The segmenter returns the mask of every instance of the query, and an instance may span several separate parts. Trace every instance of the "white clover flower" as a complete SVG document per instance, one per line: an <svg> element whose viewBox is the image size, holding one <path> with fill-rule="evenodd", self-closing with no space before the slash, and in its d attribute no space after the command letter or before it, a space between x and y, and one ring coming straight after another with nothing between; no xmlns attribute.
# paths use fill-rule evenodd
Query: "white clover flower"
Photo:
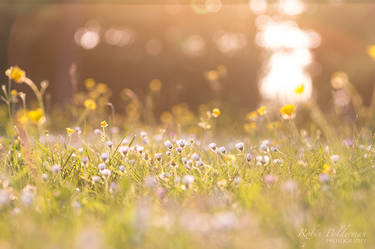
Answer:
<svg viewBox="0 0 375 249"><path fill-rule="evenodd" d="M184 157L182 157L181 160L183 164L186 164L188 160L188 158Z"/></svg>
<svg viewBox="0 0 375 249"><path fill-rule="evenodd" d="M142 146L136 145L136 147L135 148L138 153L142 153L144 151L144 147Z"/></svg>
<svg viewBox="0 0 375 249"><path fill-rule="evenodd" d="M81 160L83 165L87 165L88 161L88 157L87 156L83 156Z"/></svg>
<svg viewBox="0 0 375 249"><path fill-rule="evenodd" d="M145 137L147 137L147 132L143 131L141 131L140 134L140 136L144 138Z"/></svg>
<svg viewBox="0 0 375 249"><path fill-rule="evenodd" d="M268 150L268 146L270 145L270 141L269 140L266 140L262 141L262 142L260 146L261 150L266 151Z"/></svg>
<svg viewBox="0 0 375 249"><path fill-rule="evenodd" d="M190 175L184 175L182 179L183 184L187 185L191 185L194 181L195 180L194 176Z"/></svg>
<svg viewBox="0 0 375 249"><path fill-rule="evenodd" d="M187 142L183 139L179 140L178 139L177 143L179 146L183 148L185 145L186 147Z"/></svg>
<svg viewBox="0 0 375 249"><path fill-rule="evenodd" d="M242 181L241 177L236 177L234 180L235 185L236 184L238 184Z"/></svg>
<svg viewBox="0 0 375 249"><path fill-rule="evenodd" d="M176 150L178 153L182 153L182 148L181 147L177 147Z"/></svg>
<svg viewBox="0 0 375 249"><path fill-rule="evenodd" d="M331 158L331 159L335 164L339 159L339 155L332 155Z"/></svg>
<svg viewBox="0 0 375 249"><path fill-rule="evenodd" d="M111 171L108 169L104 169L100 171L101 175L106 178L107 178L111 175Z"/></svg>
<svg viewBox="0 0 375 249"><path fill-rule="evenodd" d="M216 151L216 143L211 143L207 146L213 151Z"/></svg>
<svg viewBox="0 0 375 249"><path fill-rule="evenodd" d="M107 141L106 144L110 149L113 147L113 142L111 141Z"/></svg>
<svg viewBox="0 0 375 249"><path fill-rule="evenodd" d="M120 165L119 168L119 170L123 173L124 173L126 169L124 165Z"/></svg>
<svg viewBox="0 0 375 249"><path fill-rule="evenodd" d="M252 159L252 156L249 152L247 155L246 153L246 159L249 163Z"/></svg>
<svg viewBox="0 0 375 249"><path fill-rule="evenodd" d="M203 162L200 160L196 162L196 166L199 167L203 165Z"/></svg>
<svg viewBox="0 0 375 249"><path fill-rule="evenodd" d="M92 175L92 179L91 177L93 183L95 183L99 182L101 178L99 176L95 175L93 177Z"/></svg>
<svg viewBox="0 0 375 249"><path fill-rule="evenodd" d="M240 142L235 145L235 146L237 150L242 151L244 150L244 143L242 142Z"/></svg>
<svg viewBox="0 0 375 249"><path fill-rule="evenodd" d="M103 153L101 154L101 158L105 163L107 161L109 157L108 153Z"/></svg>
<svg viewBox="0 0 375 249"><path fill-rule="evenodd" d="M222 153L223 154L227 153L226 152L226 148L223 146L222 146L218 148L218 152Z"/></svg>
<svg viewBox="0 0 375 249"><path fill-rule="evenodd" d="M58 164L54 165L53 165L51 169L53 173L57 174L58 172L59 174L60 169L60 165L56 165Z"/></svg>
<svg viewBox="0 0 375 249"><path fill-rule="evenodd" d="M166 155L169 156L171 155L171 152L170 151L166 151Z"/></svg>
<svg viewBox="0 0 375 249"><path fill-rule="evenodd" d="M264 165L268 164L270 160L269 156L265 155L264 156L260 155L256 157L257 165Z"/></svg>
<svg viewBox="0 0 375 249"><path fill-rule="evenodd" d="M161 161L162 157L162 153L155 153L154 156L156 160Z"/></svg>
<svg viewBox="0 0 375 249"><path fill-rule="evenodd" d="M48 175L44 173L43 173L41 177L42 179L42 181L46 181L48 179Z"/></svg>
<svg viewBox="0 0 375 249"><path fill-rule="evenodd" d="M200 158L200 157L197 153L193 153L191 157L194 161L198 161Z"/></svg>
<svg viewBox="0 0 375 249"><path fill-rule="evenodd" d="M95 135L100 135L101 133L102 132L98 129L95 129L94 132Z"/></svg>
<svg viewBox="0 0 375 249"><path fill-rule="evenodd" d="M129 147L127 146L120 146L119 148L119 152L120 152L122 156L126 156L127 155L129 151Z"/></svg>
<svg viewBox="0 0 375 249"><path fill-rule="evenodd" d="M100 171L105 169L106 167L105 163L100 163L98 166L98 167Z"/></svg>
<svg viewBox="0 0 375 249"><path fill-rule="evenodd" d="M173 144L168 140L167 141L166 140L164 144L170 151L173 147Z"/></svg>

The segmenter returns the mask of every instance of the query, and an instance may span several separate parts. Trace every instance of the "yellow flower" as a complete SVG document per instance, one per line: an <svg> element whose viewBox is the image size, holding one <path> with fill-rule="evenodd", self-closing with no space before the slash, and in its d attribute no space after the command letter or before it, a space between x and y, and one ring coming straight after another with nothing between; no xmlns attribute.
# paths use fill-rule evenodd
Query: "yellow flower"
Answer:
<svg viewBox="0 0 375 249"><path fill-rule="evenodd" d="M246 119L250 121L255 121L257 119L258 115L257 111L253 111L251 112L246 115Z"/></svg>
<svg viewBox="0 0 375 249"><path fill-rule="evenodd" d="M322 173L329 174L333 174L335 173L335 169L331 166L328 164L324 164L323 167Z"/></svg>
<svg viewBox="0 0 375 249"><path fill-rule="evenodd" d="M24 110L19 110L16 115L17 119L17 121L21 123L22 124L23 124L27 123L28 119L28 113Z"/></svg>
<svg viewBox="0 0 375 249"><path fill-rule="evenodd" d="M210 81L214 81L218 80L219 76L219 73L215 70L211 70L207 72L206 73L206 78Z"/></svg>
<svg viewBox="0 0 375 249"><path fill-rule="evenodd" d="M332 75L331 79L331 83L332 87L336 89L340 89L344 87L349 81L348 75L344 72L336 72Z"/></svg>
<svg viewBox="0 0 375 249"><path fill-rule="evenodd" d="M374 59L375 61L375 45L372 45L368 47L367 51L369 56L373 58L371 59Z"/></svg>
<svg viewBox="0 0 375 249"><path fill-rule="evenodd" d="M303 83L302 84L295 88L295 93L300 94L304 93L303 92L305 87Z"/></svg>
<svg viewBox="0 0 375 249"><path fill-rule="evenodd" d="M18 67L19 66L15 66L8 69L7 69L5 73L7 77L8 77L12 80L13 80L17 83L22 83L26 76L26 75L25 71Z"/></svg>
<svg viewBox="0 0 375 249"><path fill-rule="evenodd" d="M102 83L98 83L96 89L97 90L99 94L103 94L107 92L108 90L108 88L106 84Z"/></svg>
<svg viewBox="0 0 375 249"><path fill-rule="evenodd" d="M221 110L218 108L214 108L212 111L212 113L213 117L218 118L221 114Z"/></svg>
<svg viewBox="0 0 375 249"><path fill-rule="evenodd" d="M66 128L66 131L69 136L73 134L75 131L75 130L70 128Z"/></svg>
<svg viewBox="0 0 375 249"><path fill-rule="evenodd" d="M39 109L32 110L28 112L28 116L32 121L36 123L40 122L44 116L43 111L41 108L37 108Z"/></svg>
<svg viewBox="0 0 375 249"><path fill-rule="evenodd" d="M245 123L243 126L243 130L244 128L245 132L249 132L248 133L255 129L256 128L256 124L255 122L251 122L249 123Z"/></svg>
<svg viewBox="0 0 375 249"><path fill-rule="evenodd" d="M92 89L95 85L96 84L94 79L90 78L88 79L86 79L85 82L85 87L88 89Z"/></svg>
<svg viewBox="0 0 375 249"><path fill-rule="evenodd" d="M91 99L87 99L86 101L85 99L84 105L87 109L91 110L95 110L96 109L96 105L95 101Z"/></svg>
<svg viewBox="0 0 375 249"><path fill-rule="evenodd" d="M284 119L290 119L294 118L295 114L295 109L294 105L290 104L289 104L282 106L280 109L280 113Z"/></svg>
<svg viewBox="0 0 375 249"><path fill-rule="evenodd" d="M153 92L159 92L161 90L162 84L161 80L159 79L154 79L150 81L149 85L149 89Z"/></svg>
<svg viewBox="0 0 375 249"><path fill-rule="evenodd" d="M17 90L13 89L13 91L12 89L10 93L11 95L12 96L16 96L18 94Z"/></svg>
<svg viewBox="0 0 375 249"><path fill-rule="evenodd" d="M260 106L257 110L258 114L261 116L265 114L266 110L266 106Z"/></svg>
<svg viewBox="0 0 375 249"><path fill-rule="evenodd" d="M102 128L108 127L108 123L106 121L102 121L100 124Z"/></svg>

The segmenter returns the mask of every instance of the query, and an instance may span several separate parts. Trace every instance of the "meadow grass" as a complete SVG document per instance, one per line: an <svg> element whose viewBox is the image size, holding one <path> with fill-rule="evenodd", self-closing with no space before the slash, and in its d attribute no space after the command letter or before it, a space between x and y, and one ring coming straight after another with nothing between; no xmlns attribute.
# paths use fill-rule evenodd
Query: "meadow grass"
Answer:
<svg viewBox="0 0 375 249"><path fill-rule="evenodd" d="M327 128L327 121L306 121L302 125L295 120L297 113L293 105L282 106L279 112L263 107L250 114L244 131L238 131L229 114L217 108L209 108L197 116L181 105L162 115L161 123L155 122L151 125L141 121L140 100L127 90L128 107L126 115L118 115L108 110L106 88L94 99L90 85L87 92L81 96L81 106L74 105L63 115L56 109L47 115L43 106L29 111L25 106L12 113L13 108L4 108L3 114L9 112L11 118L2 126L4 135L1 139L0 218L0 248L78 248L282 248L375 248L375 218L375 170L374 166L375 150L372 146L374 139L370 126L349 126L335 127L333 123ZM11 92L5 91L5 99L11 107ZM143 112L151 113L145 106ZM70 123L77 127L68 128ZM327 130L336 134L323 133ZM106 122L103 117L112 120Z"/></svg>

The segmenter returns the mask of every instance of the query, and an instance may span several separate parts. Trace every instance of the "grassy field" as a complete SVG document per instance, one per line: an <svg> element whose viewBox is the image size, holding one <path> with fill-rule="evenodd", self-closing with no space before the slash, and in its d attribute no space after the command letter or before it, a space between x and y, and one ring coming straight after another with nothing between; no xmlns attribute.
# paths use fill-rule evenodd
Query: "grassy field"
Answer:
<svg viewBox="0 0 375 249"><path fill-rule="evenodd" d="M314 102L298 108L292 105L271 107L266 105L243 116L243 120L232 120L232 111L210 104L201 106L197 115L185 105L179 105L162 114L159 121L149 115L153 111L128 89L123 93L128 97L126 115L117 114L108 102L109 89L91 80L86 81L86 90L75 95L71 108L64 111L57 108L46 112L43 97L46 85L36 86L21 69L14 67L7 74L10 80L9 87L4 88L2 119L0 191L0 248L50 249L69 248L161 248L165 249L190 248L375 248L375 170L374 166L375 150L372 146L374 139L370 123L342 125L325 118ZM16 91L14 82L30 86L37 97L36 109L27 108L24 94ZM150 82L150 99L154 98L161 85L159 81ZM312 117L301 122L297 119L307 113Z"/></svg>

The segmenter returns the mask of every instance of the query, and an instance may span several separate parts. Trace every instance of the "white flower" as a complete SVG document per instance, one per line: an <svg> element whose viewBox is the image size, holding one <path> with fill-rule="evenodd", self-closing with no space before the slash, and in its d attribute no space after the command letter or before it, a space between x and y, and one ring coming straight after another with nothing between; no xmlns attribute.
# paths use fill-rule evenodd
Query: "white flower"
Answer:
<svg viewBox="0 0 375 249"><path fill-rule="evenodd" d="M339 159L339 155L332 155L331 158L331 159L335 164Z"/></svg>
<svg viewBox="0 0 375 249"><path fill-rule="evenodd" d="M56 174L60 171L60 165L56 165L58 164L52 166L52 172Z"/></svg>
<svg viewBox="0 0 375 249"><path fill-rule="evenodd" d="M123 156L127 155L127 154L129 151L129 147L127 146L121 146L120 148L119 146L119 151Z"/></svg>
<svg viewBox="0 0 375 249"><path fill-rule="evenodd" d="M108 169L104 169L99 172L103 175L102 176L106 178L110 176L111 175L111 171Z"/></svg>
<svg viewBox="0 0 375 249"><path fill-rule="evenodd" d="M242 142L240 142L235 145L236 149L240 150L238 151L243 151L244 147L244 143Z"/></svg>
<svg viewBox="0 0 375 249"><path fill-rule="evenodd" d="M135 147L137 152L140 153L142 153L144 151L144 147L142 146L136 145L136 147Z"/></svg>
<svg viewBox="0 0 375 249"><path fill-rule="evenodd" d="M197 153L193 153L195 154L192 154L191 158L195 161L197 161L201 158L200 157Z"/></svg>
<svg viewBox="0 0 375 249"><path fill-rule="evenodd" d="M223 145L222 147L219 147L218 150L220 153L225 154L226 153L226 149Z"/></svg>
<svg viewBox="0 0 375 249"><path fill-rule="evenodd" d="M155 153L154 157L155 157L156 160L161 161L162 157L162 153Z"/></svg>
<svg viewBox="0 0 375 249"><path fill-rule="evenodd" d="M113 146L113 142L111 141L107 141L106 144L109 148L112 148Z"/></svg>
<svg viewBox="0 0 375 249"><path fill-rule="evenodd" d="M46 181L48 179L48 175L44 173L43 173L41 177L42 179L42 181Z"/></svg>
<svg viewBox="0 0 375 249"><path fill-rule="evenodd" d="M107 161L109 157L108 153L103 153L101 154L101 158L105 163Z"/></svg>
<svg viewBox="0 0 375 249"><path fill-rule="evenodd" d="M124 165L120 165L119 168L120 171L124 173L126 169Z"/></svg>
<svg viewBox="0 0 375 249"><path fill-rule="evenodd" d="M173 148L173 144L168 140L167 141L166 140L164 144L168 149L172 149Z"/></svg>
<svg viewBox="0 0 375 249"><path fill-rule="evenodd" d="M194 176L190 175L185 175L182 180L183 184L187 185L191 185L194 181L195 180Z"/></svg>
<svg viewBox="0 0 375 249"><path fill-rule="evenodd" d="M182 157L181 160L183 164L186 164L188 160L186 157Z"/></svg>
<svg viewBox="0 0 375 249"><path fill-rule="evenodd" d="M179 140L178 139L177 143L179 146L183 148L186 144L186 141L183 139Z"/></svg>
<svg viewBox="0 0 375 249"><path fill-rule="evenodd" d="M141 137L146 137L147 136L147 132L143 131L141 131L140 134Z"/></svg>
<svg viewBox="0 0 375 249"><path fill-rule="evenodd" d="M270 145L270 141L268 140L264 140L261 144L260 146L261 150L266 151L268 150L268 146Z"/></svg>
<svg viewBox="0 0 375 249"><path fill-rule="evenodd" d="M105 169L106 167L107 166L103 163L100 163L98 166L98 167L100 171Z"/></svg>
<svg viewBox="0 0 375 249"><path fill-rule="evenodd" d="M94 132L94 134L99 135L101 134L101 131L99 129L95 129Z"/></svg>
<svg viewBox="0 0 375 249"><path fill-rule="evenodd" d="M216 151L216 143L210 143L208 146L211 150Z"/></svg>
<svg viewBox="0 0 375 249"><path fill-rule="evenodd" d="M95 175L93 176L92 177L92 182L95 183L100 181L100 177Z"/></svg>
<svg viewBox="0 0 375 249"><path fill-rule="evenodd" d="M264 156L260 155L256 157L257 165L264 165L268 164L270 160L269 156L265 155Z"/></svg>
<svg viewBox="0 0 375 249"><path fill-rule="evenodd" d="M246 159L249 163L252 159L252 156L249 152L247 155L246 153Z"/></svg>

